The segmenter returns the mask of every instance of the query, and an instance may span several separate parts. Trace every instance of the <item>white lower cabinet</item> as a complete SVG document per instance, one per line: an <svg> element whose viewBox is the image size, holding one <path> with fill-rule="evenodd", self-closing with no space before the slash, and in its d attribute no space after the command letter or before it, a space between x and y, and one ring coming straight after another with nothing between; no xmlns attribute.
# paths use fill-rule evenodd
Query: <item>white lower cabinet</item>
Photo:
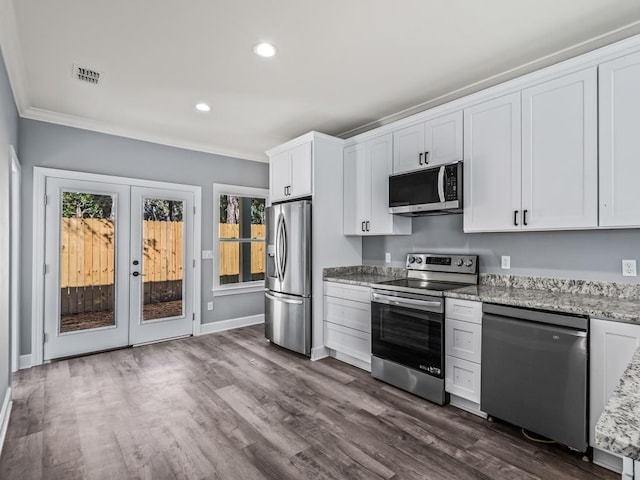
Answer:
<svg viewBox="0 0 640 480"><path fill-rule="evenodd" d="M453 405L481 416L487 417L480 409L481 375L481 352L482 306L481 302L447 298L445 306L445 389L450 395L450 403Z"/></svg>
<svg viewBox="0 0 640 480"><path fill-rule="evenodd" d="M371 312L370 301L371 291L369 287L331 282L324 282L324 330L325 346L330 349L331 355L340 360L363 369L370 371L371 357Z"/></svg>
<svg viewBox="0 0 640 480"><path fill-rule="evenodd" d="M640 346L640 325L597 319L590 320L590 409L589 442L594 448L594 463L616 471L622 471L622 459L617 455L595 447L595 426L620 379L629 364L634 353Z"/></svg>

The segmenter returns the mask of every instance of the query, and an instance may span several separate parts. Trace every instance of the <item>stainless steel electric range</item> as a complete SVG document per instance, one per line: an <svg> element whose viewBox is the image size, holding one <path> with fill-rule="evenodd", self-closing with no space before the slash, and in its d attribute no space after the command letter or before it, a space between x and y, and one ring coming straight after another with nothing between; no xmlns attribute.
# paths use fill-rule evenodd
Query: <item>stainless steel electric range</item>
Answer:
<svg viewBox="0 0 640 480"><path fill-rule="evenodd" d="M406 266L408 273L406 278L373 284L371 314L372 376L385 382L441 405L448 403L448 396L445 392L444 375L444 333L445 309L444 292L478 283L478 257L473 255L413 254L407 255Z"/></svg>

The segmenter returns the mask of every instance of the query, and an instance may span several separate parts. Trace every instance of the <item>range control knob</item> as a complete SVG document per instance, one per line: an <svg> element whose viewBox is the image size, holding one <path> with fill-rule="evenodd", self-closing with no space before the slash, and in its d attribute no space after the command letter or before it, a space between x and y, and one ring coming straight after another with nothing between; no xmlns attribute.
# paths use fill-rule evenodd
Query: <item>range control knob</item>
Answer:
<svg viewBox="0 0 640 480"><path fill-rule="evenodd" d="M470 259L469 259L465 262L465 266L467 267L471 267L473 265L473 261Z"/></svg>
<svg viewBox="0 0 640 480"><path fill-rule="evenodd" d="M421 264L423 260L422 259L421 257L417 257L416 256L415 261L417 264Z"/></svg>
<svg viewBox="0 0 640 480"><path fill-rule="evenodd" d="M460 258L456 261L456 265L458 266L462 266L463 264L463 260L464 259Z"/></svg>
<svg viewBox="0 0 640 480"><path fill-rule="evenodd" d="M414 263L416 259L414 258L416 257L410 256L408 259L408 263Z"/></svg>

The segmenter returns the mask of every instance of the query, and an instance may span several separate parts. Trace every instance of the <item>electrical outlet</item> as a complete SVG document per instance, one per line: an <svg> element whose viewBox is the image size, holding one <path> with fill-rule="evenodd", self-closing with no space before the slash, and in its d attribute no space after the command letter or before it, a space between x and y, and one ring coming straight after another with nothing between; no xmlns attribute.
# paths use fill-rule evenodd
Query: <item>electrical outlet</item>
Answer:
<svg viewBox="0 0 640 480"><path fill-rule="evenodd" d="M510 256L502 256L501 259L501 268L504 269L510 269Z"/></svg>
<svg viewBox="0 0 640 480"><path fill-rule="evenodd" d="M202 250L202 259L213 259L213 251L211 250Z"/></svg>
<svg viewBox="0 0 640 480"><path fill-rule="evenodd" d="M637 268L636 261L635 259L633 260L622 260L622 275L625 276L629 277L633 277L637 276Z"/></svg>
<svg viewBox="0 0 640 480"><path fill-rule="evenodd" d="M390 252L386 252L385 255L385 261L386 263L390 263L391 261L391 254Z"/></svg>
<svg viewBox="0 0 640 480"><path fill-rule="evenodd" d="M207 303L207 309L209 310L213 310L213 302L211 301Z"/></svg>

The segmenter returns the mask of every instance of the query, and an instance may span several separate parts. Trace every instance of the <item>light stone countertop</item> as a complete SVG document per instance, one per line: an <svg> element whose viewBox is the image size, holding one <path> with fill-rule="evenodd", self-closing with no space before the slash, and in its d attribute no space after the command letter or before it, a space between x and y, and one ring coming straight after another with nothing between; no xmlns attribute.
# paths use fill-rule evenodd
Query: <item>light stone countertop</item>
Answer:
<svg viewBox="0 0 640 480"><path fill-rule="evenodd" d="M613 394L607 403L604 411L595 427L595 442L597 446L640 462L640 347L635 353Z"/></svg>

